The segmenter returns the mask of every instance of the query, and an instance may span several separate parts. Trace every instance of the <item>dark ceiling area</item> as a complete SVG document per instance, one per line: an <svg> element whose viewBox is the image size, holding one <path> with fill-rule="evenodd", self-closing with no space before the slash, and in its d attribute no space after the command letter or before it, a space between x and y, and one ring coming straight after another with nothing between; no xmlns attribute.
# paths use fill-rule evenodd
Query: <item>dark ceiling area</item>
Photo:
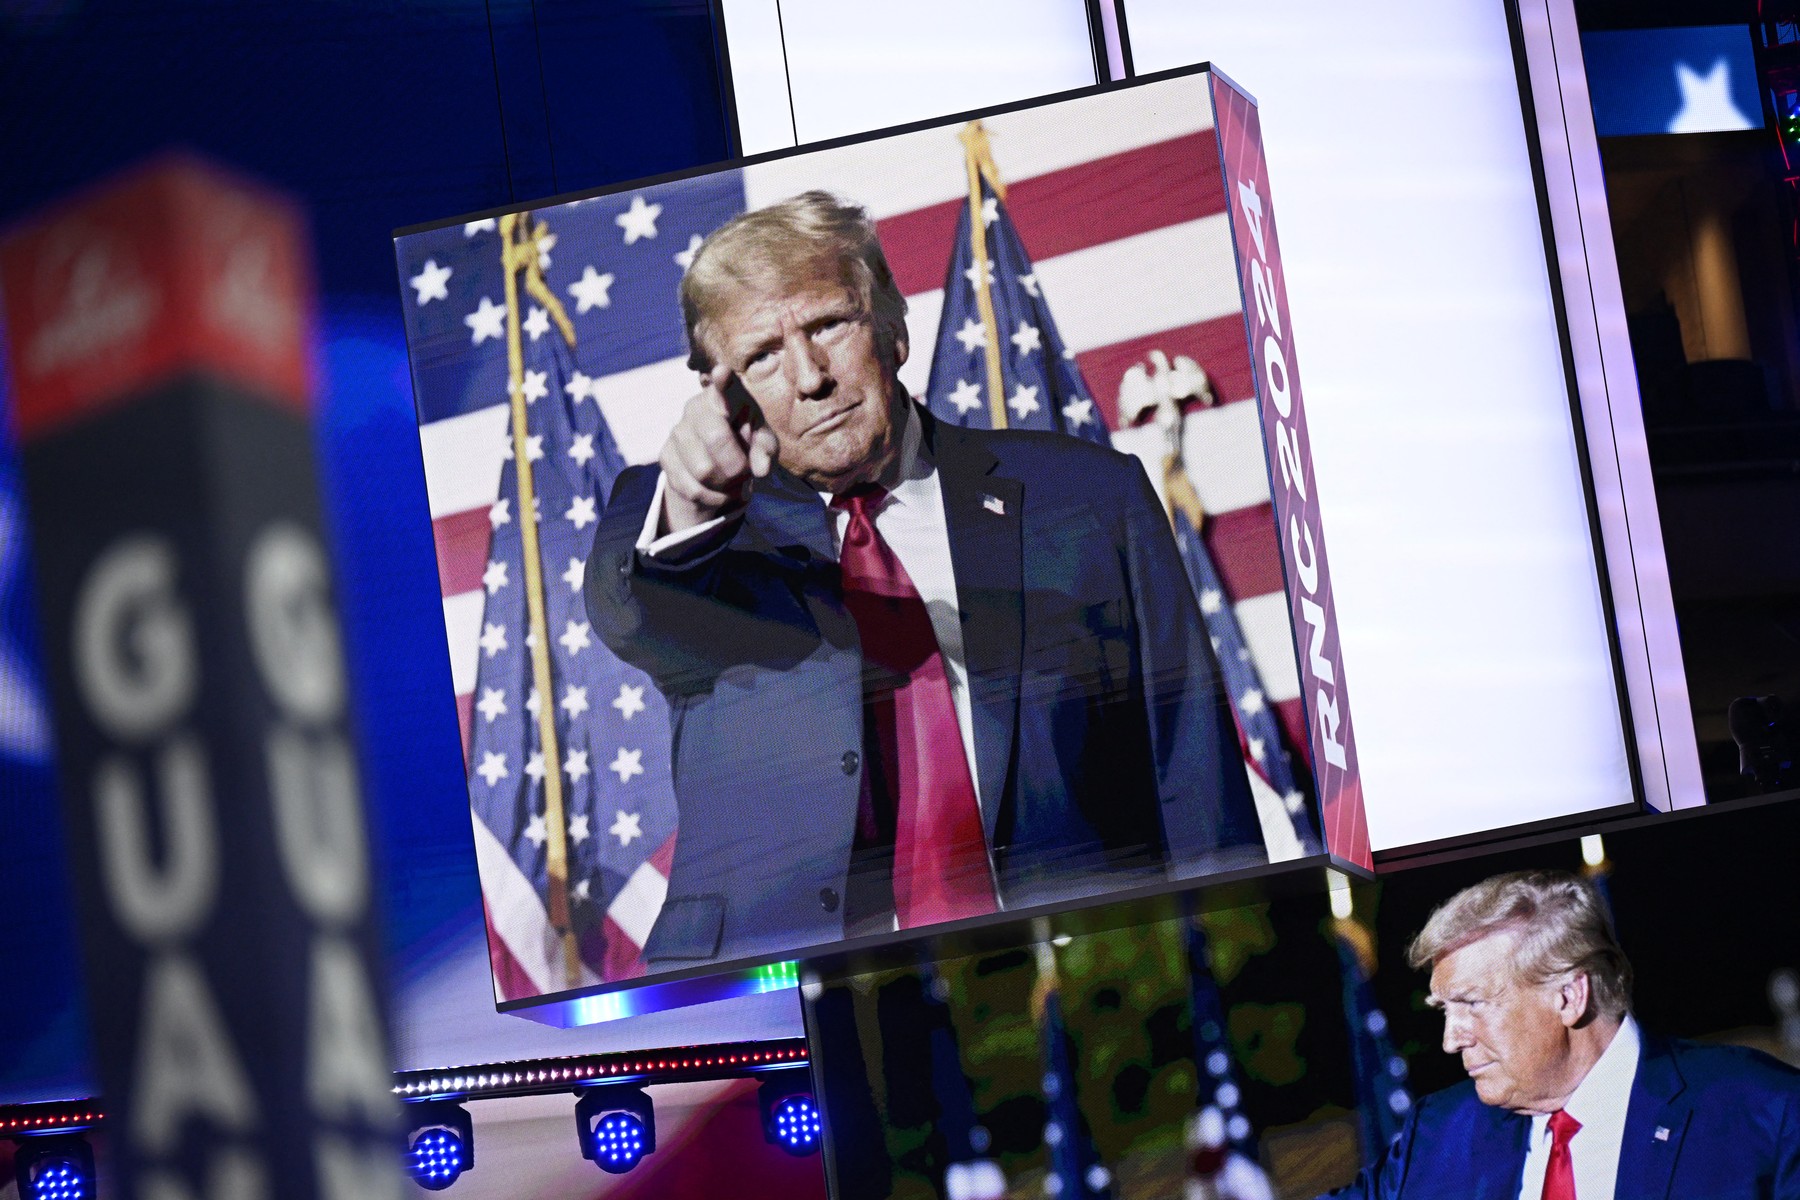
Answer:
<svg viewBox="0 0 1800 1200"><path fill-rule="evenodd" d="M1584 30L1708 25L1747 24L1757 20L1758 0L1576 0L1575 6L1580 27ZM1782 5L1770 5L1772 10Z"/></svg>

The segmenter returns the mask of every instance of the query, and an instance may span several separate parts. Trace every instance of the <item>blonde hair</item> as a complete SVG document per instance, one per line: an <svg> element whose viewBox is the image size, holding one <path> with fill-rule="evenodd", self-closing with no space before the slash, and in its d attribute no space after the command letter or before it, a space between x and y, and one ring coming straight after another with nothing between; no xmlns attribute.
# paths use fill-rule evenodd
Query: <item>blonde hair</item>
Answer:
<svg viewBox="0 0 1800 1200"><path fill-rule="evenodd" d="M822 190L812 190L767 207L740 214L717 229L697 248L679 290L690 350L688 366L702 372L712 369L713 357L706 344L711 322L729 294L758 284L794 284L811 277L823 261L836 264L845 284L854 291L885 347L906 339L906 301L898 288L877 237L875 226L864 209Z"/></svg>
<svg viewBox="0 0 1800 1200"><path fill-rule="evenodd" d="M1408 963L1416 969L1427 969L1443 956L1481 938L1507 930L1519 933L1514 965L1520 976L1541 984L1571 973L1582 972L1588 977L1592 1011L1617 1020L1629 1011L1633 971L1613 931L1606 903L1594 885L1571 873L1542 870L1515 872L1492 877L1459 892L1437 908L1407 950Z"/></svg>

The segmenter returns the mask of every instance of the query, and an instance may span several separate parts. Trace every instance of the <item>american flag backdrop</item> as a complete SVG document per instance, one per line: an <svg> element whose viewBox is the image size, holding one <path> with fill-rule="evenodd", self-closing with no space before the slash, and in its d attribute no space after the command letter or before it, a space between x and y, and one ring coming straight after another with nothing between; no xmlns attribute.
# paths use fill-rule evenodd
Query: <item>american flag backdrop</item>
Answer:
<svg viewBox="0 0 1800 1200"><path fill-rule="evenodd" d="M573 975L549 928L542 773L552 769L536 745L512 441L501 247L496 223L479 221L397 239L421 437L498 997L516 999L642 973L638 952L662 902L677 819L669 779L666 715L652 686L592 638L573 579L619 466L652 460L698 382L689 370L675 289L702 236L736 213L822 186L869 209L908 305L911 354L900 378L938 412L956 411L959 372L934 370L934 358L967 324L946 322L946 277L969 206L967 166L953 125L540 209L537 249L544 282L573 325L572 348L541 301L521 292L518 316L540 536L569 864L581 964ZM1176 399L1180 453L1206 515L1202 539L1267 714L1303 772L1307 737L1206 77L1194 77L986 119L1011 234L1032 266L1019 294L1054 317L1056 409L1045 391L1019 425L1039 414L1139 455L1160 490L1168 440L1131 397L1199 368L1218 403ZM1264 814L1272 852L1294 853L1292 827ZM1009 413L1030 409L1012 379Z"/></svg>

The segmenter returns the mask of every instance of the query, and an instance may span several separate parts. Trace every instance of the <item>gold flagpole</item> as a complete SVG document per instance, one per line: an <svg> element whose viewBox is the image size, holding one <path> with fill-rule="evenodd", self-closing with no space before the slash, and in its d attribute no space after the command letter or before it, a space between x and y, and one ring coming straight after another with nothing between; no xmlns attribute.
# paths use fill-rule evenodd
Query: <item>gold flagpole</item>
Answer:
<svg viewBox="0 0 1800 1200"><path fill-rule="evenodd" d="M569 913L567 836L561 762L555 725L555 703L536 513L536 495L530 459L519 297L519 277L524 274L526 290L550 312L569 345L574 346L574 332L565 311L543 279L531 214L506 214L499 219L504 264L511 428L519 501L533 681L539 700L536 718L544 767L547 872L548 876L547 914L562 943L567 986L576 986L580 979L579 951Z"/></svg>
<svg viewBox="0 0 1800 1200"><path fill-rule="evenodd" d="M975 290L978 309L985 331L984 351L992 428L1007 429L1002 367L998 343L999 335L991 294L991 275L986 241L981 179L985 177L997 196L1004 200L1005 189L993 159L987 132L981 121L968 122L958 135L964 146L969 192L972 251L976 271Z"/></svg>

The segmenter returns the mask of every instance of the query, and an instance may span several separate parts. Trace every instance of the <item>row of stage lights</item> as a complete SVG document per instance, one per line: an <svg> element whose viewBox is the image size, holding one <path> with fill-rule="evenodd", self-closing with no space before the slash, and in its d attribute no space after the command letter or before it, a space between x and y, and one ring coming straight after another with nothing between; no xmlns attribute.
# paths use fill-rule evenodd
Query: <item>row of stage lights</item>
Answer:
<svg viewBox="0 0 1800 1200"><path fill-rule="evenodd" d="M490 1097L574 1091L581 1153L605 1172L627 1173L657 1148L654 1104L645 1090L648 1084L754 1075L761 1079L758 1096L766 1142L799 1157L819 1151L823 1124L812 1090L803 1040L771 1042L747 1042L681 1050L519 1063L477 1070L408 1072L397 1077L393 1091L403 1101L407 1120L406 1170L427 1190L444 1190L474 1167L474 1138L466 1102ZM0 1108L0 1136L15 1140L14 1171L19 1200L99 1200L93 1151L83 1134L105 1118L96 1100Z"/></svg>
<svg viewBox="0 0 1800 1200"><path fill-rule="evenodd" d="M627 1173L657 1148L654 1104L641 1083L616 1083L581 1087L577 1091L575 1116L581 1154L610 1175ZM414 1180L424 1189L436 1191L450 1187L475 1165L472 1120L463 1102L442 1100L417 1100L409 1103L408 1169ZM791 1067L768 1073L759 1086L758 1096L765 1139L790 1154L802 1157L819 1151L823 1121L811 1090L809 1070Z"/></svg>
<svg viewBox="0 0 1800 1200"><path fill-rule="evenodd" d="M641 1084L607 1084L579 1088L575 1114L581 1153L610 1175L627 1173L657 1148L654 1104ZM435 1191L450 1187L475 1165L472 1119L463 1103L443 1099L409 1102L408 1172L421 1187ZM20 1200L96 1200L94 1159L91 1147L80 1134L20 1136L13 1166ZM770 1072L760 1084L758 1095L765 1140L792 1155L803 1156L819 1151L823 1122L812 1091L808 1069L791 1067Z"/></svg>

